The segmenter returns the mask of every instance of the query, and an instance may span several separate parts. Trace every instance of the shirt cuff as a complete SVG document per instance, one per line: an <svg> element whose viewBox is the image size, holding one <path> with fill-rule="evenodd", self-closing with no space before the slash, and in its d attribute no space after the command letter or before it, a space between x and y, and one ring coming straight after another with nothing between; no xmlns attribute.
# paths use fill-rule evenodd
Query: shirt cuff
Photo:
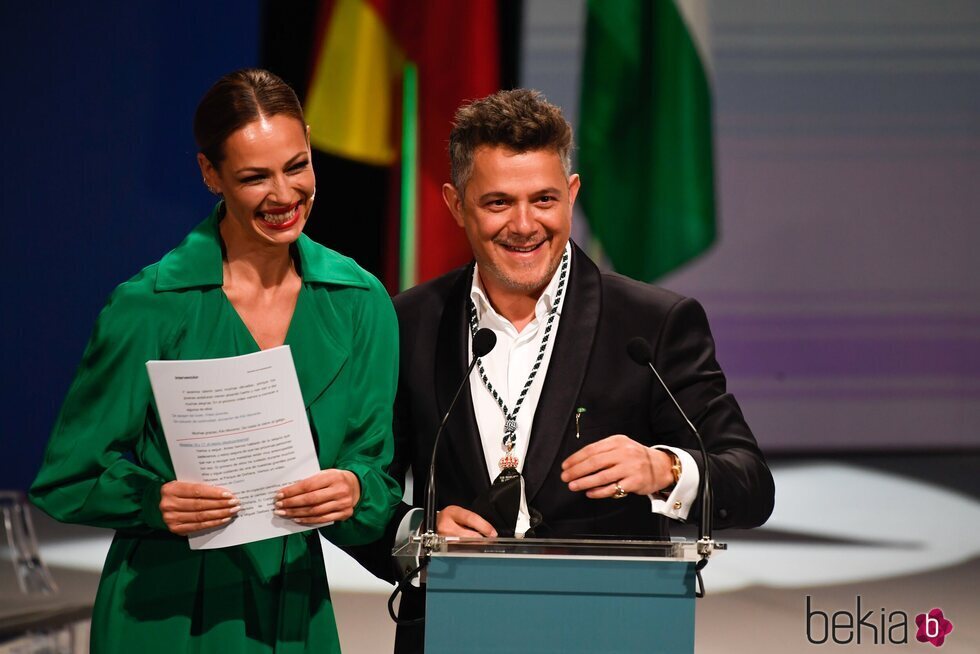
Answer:
<svg viewBox="0 0 980 654"><path fill-rule="evenodd" d="M693 457L684 449L667 446L659 445L652 448L671 452L678 456L681 466L681 475L676 485L666 500L657 494L649 495L652 512L657 513L676 520L685 521L691 508L696 500L700 481L700 471Z"/></svg>

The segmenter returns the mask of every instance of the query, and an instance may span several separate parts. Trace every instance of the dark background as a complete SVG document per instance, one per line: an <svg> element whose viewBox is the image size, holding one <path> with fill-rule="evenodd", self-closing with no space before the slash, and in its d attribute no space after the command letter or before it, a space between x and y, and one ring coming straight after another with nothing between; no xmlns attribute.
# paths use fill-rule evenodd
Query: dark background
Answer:
<svg viewBox="0 0 980 654"><path fill-rule="evenodd" d="M200 3L150 0L136 3L118 2L74 3L56 2L4 3L0 9L0 51L2 55L3 211L7 218L3 236L4 316L3 415L0 488L26 488L36 474L47 438L98 313L113 288L157 260L208 214L215 200L202 186L191 128L196 102L218 77L240 67L263 66L278 74L304 99L316 31L317 1ZM315 152L314 163L321 194L306 231L316 240L350 256L382 278L388 253L384 237L389 169L365 165ZM504 85L513 87L517 73L520 2L504 2L500 5Z"/></svg>
<svg viewBox="0 0 980 654"><path fill-rule="evenodd" d="M0 460L0 487L25 487L33 478L54 419L100 307L114 287L158 259L209 213L213 200L200 182L190 124L197 100L221 73L258 63L260 23L259 3L255 0L223 4L167 1L94 3L36 2L3 4L0 13L0 58L3 62L3 213L7 217L2 258L6 280L2 327L4 391L3 456Z"/></svg>

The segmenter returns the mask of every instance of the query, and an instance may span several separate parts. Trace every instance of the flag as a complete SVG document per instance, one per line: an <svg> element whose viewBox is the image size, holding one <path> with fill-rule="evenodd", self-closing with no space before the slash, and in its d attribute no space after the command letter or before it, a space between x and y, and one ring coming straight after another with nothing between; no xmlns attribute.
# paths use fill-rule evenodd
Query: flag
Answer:
<svg viewBox="0 0 980 654"><path fill-rule="evenodd" d="M587 7L586 36L580 103L578 168L582 176L581 205L592 233L617 272L648 282L684 264L708 249L715 237L715 208L712 151L711 95L707 70L704 12L691 11L698 3L675 0L589 0Z"/></svg>
<svg viewBox="0 0 980 654"><path fill-rule="evenodd" d="M441 185L449 179L448 138L454 112L463 101L482 97L500 89L497 0L407 2L396 0L333 0L320 5L320 29L305 106L306 117L311 126L311 145L326 152L376 165L398 165L401 179L400 229L392 232L398 235L401 262L400 287L405 288L439 275L473 258L463 231L456 225L442 199Z"/></svg>

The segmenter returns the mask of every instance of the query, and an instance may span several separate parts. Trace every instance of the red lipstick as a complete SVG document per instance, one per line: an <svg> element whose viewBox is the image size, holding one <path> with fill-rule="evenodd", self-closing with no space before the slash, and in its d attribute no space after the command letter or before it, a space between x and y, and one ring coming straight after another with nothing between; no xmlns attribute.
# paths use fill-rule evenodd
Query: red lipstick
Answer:
<svg viewBox="0 0 980 654"><path fill-rule="evenodd" d="M285 207L273 208L259 213L257 217L267 228L279 231L285 230L290 228L296 224L299 218L301 201L297 201L291 205ZM277 217L290 214L293 214L291 218L281 223L271 222L264 217L266 216L275 216Z"/></svg>

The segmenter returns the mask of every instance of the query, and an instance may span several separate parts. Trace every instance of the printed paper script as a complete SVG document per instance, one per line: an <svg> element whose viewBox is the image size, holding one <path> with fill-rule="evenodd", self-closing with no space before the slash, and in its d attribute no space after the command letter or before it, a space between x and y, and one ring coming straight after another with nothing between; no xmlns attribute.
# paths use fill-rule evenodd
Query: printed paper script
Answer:
<svg viewBox="0 0 980 654"><path fill-rule="evenodd" d="M319 467L292 356L288 345L251 354L221 359L146 362L148 373L177 478L182 481L200 482L229 489L240 502L241 511L226 525L189 536L191 549L220 548L313 529L273 514L275 497L277 490L319 472Z"/></svg>

